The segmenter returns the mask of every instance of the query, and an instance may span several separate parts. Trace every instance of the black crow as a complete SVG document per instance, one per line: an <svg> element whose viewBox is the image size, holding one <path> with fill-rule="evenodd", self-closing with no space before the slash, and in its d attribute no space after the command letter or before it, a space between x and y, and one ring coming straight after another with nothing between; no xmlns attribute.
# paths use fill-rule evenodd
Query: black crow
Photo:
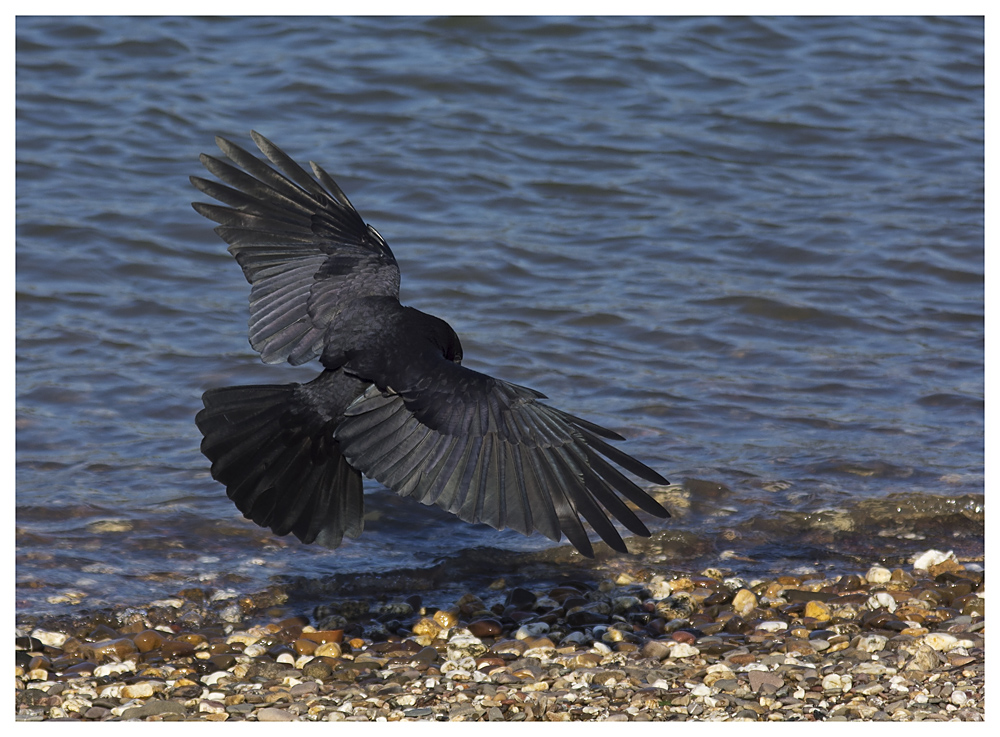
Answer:
<svg viewBox="0 0 1000 737"><path fill-rule="evenodd" d="M338 547L344 536L357 537L363 529L362 473L400 494L440 507L468 522L543 534L558 542L562 533L586 557L594 554L580 516L615 550L629 552L608 514L639 536L651 533L618 494L649 514L667 518L668 512L613 465L658 484L669 483L658 473L605 441L624 439L616 433L540 402L544 394L463 367L460 338L445 321L398 302L400 275L395 257L380 233L364 222L337 184L324 170L311 161L312 176L264 137L252 131L253 141L274 167L224 138L215 141L230 162L203 154L200 163L221 182L191 176L195 188L225 205L194 203L195 211L219 224L215 231L228 245L250 284L249 341L265 363L302 364L318 357L325 370L308 384L225 387L206 391L196 422L204 437L200 450L212 461L211 473L246 517L282 536L291 532L303 542Z"/></svg>

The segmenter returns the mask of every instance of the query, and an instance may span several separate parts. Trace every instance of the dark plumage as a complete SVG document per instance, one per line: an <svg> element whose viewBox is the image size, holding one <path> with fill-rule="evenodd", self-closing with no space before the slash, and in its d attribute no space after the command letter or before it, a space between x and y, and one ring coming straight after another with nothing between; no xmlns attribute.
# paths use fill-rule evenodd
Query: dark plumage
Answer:
<svg viewBox="0 0 1000 737"><path fill-rule="evenodd" d="M222 137L215 140L231 163L203 154L200 162L223 183L192 176L194 187L225 205L194 203L196 211L212 220L251 284L249 339L265 363L301 364L318 357L325 370L308 384L229 387L206 391L196 422L204 437L201 449L212 462L212 473L246 517L280 535L291 532L303 542L338 547L344 536L357 537L363 529L362 472L402 495L441 507L465 520L559 539L562 533L583 555L594 556L581 515L614 550L628 552L608 514L636 534L648 537L649 531L621 497L656 517L668 517L667 511L612 464L654 483L668 483L656 472L605 441L624 439L611 431L539 402L545 395L463 367L460 339L444 320L398 303L400 275L393 253L376 230L365 224L333 179L313 162L311 176L265 137L252 133L254 142L276 169Z"/></svg>

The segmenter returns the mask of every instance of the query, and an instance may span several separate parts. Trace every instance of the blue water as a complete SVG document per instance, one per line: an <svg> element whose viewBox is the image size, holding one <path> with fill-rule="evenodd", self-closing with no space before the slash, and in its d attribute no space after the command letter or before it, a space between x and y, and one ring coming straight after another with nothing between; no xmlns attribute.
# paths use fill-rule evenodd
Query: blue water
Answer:
<svg viewBox="0 0 1000 737"><path fill-rule="evenodd" d="M365 535L332 552L276 537L244 520L210 476L193 419L205 389L221 385L309 380L317 367L263 366L246 341L248 286L222 242L188 204L200 196L186 181L220 133L247 146L255 128L300 160L314 159L334 175L360 212L389 242L402 269L402 301L449 320L462 338L468 366L544 391L553 404L629 436L625 449L678 484L663 497L676 516L650 525L668 540L689 540L703 563L724 550L777 568L825 517L909 508L877 544L886 553L899 544L977 547L961 520L980 519L984 488L984 29L982 18L627 19L18 18L16 26L16 593L19 612L152 599L192 584L252 589L277 578L419 567L483 544L512 552L551 549L549 540L471 526L370 484ZM871 554L871 526L835 544ZM660 557L685 559L685 548L663 544ZM724 487L710 495L692 478Z"/></svg>

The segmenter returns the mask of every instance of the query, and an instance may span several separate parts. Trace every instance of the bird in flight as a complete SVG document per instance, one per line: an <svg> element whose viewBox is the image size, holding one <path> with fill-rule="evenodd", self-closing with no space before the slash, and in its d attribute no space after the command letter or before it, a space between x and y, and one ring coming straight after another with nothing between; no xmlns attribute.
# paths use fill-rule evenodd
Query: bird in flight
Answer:
<svg viewBox="0 0 1000 737"><path fill-rule="evenodd" d="M194 187L222 204L193 203L194 210L211 220L250 284L249 342L265 362L299 365L318 358L324 371L307 384L233 386L206 390L196 423L204 437L200 449L212 463L211 472L245 517L279 535L294 534L300 541L335 548L362 533L364 510L362 473L403 496L436 505L467 522L567 539L583 556L594 556L581 516L613 550L629 552L609 515L637 535L650 536L647 528L624 500L658 518L670 514L616 466L657 485L669 483L658 473L606 441L625 439L616 433L541 402L544 394L464 367L459 336L444 320L399 303L400 273L394 255L381 235L364 221L329 174L310 161L311 175L266 138L252 131L251 137L270 164L222 137L215 140L228 161L202 153L200 161L218 181L191 176Z"/></svg>

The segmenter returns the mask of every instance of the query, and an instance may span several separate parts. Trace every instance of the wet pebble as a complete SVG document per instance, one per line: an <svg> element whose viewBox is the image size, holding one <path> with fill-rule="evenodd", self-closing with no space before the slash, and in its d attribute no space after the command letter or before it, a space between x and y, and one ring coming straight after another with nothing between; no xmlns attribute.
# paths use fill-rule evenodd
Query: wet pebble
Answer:
<svg viewBox="0 0 1000 737"><path fill-rule="evenodd" d="M713 569L675 577L638 568L594 585L574 582L542 590L496 586L452 600L434 601L432 591L394 599L353 600L317 608L313 619L285 615L248 621L254 598L192 592L158 604L62 629L65 623L37 621L15 633L16 719L272 721L504 721L817 720L915 721L983 718L984 633L982 571L964 571L950 556L933 563L948 570L893 570L880 566L827 579L800 574L753 580ZM235 600L240 603L238 618L226 611Z"/></svg>

